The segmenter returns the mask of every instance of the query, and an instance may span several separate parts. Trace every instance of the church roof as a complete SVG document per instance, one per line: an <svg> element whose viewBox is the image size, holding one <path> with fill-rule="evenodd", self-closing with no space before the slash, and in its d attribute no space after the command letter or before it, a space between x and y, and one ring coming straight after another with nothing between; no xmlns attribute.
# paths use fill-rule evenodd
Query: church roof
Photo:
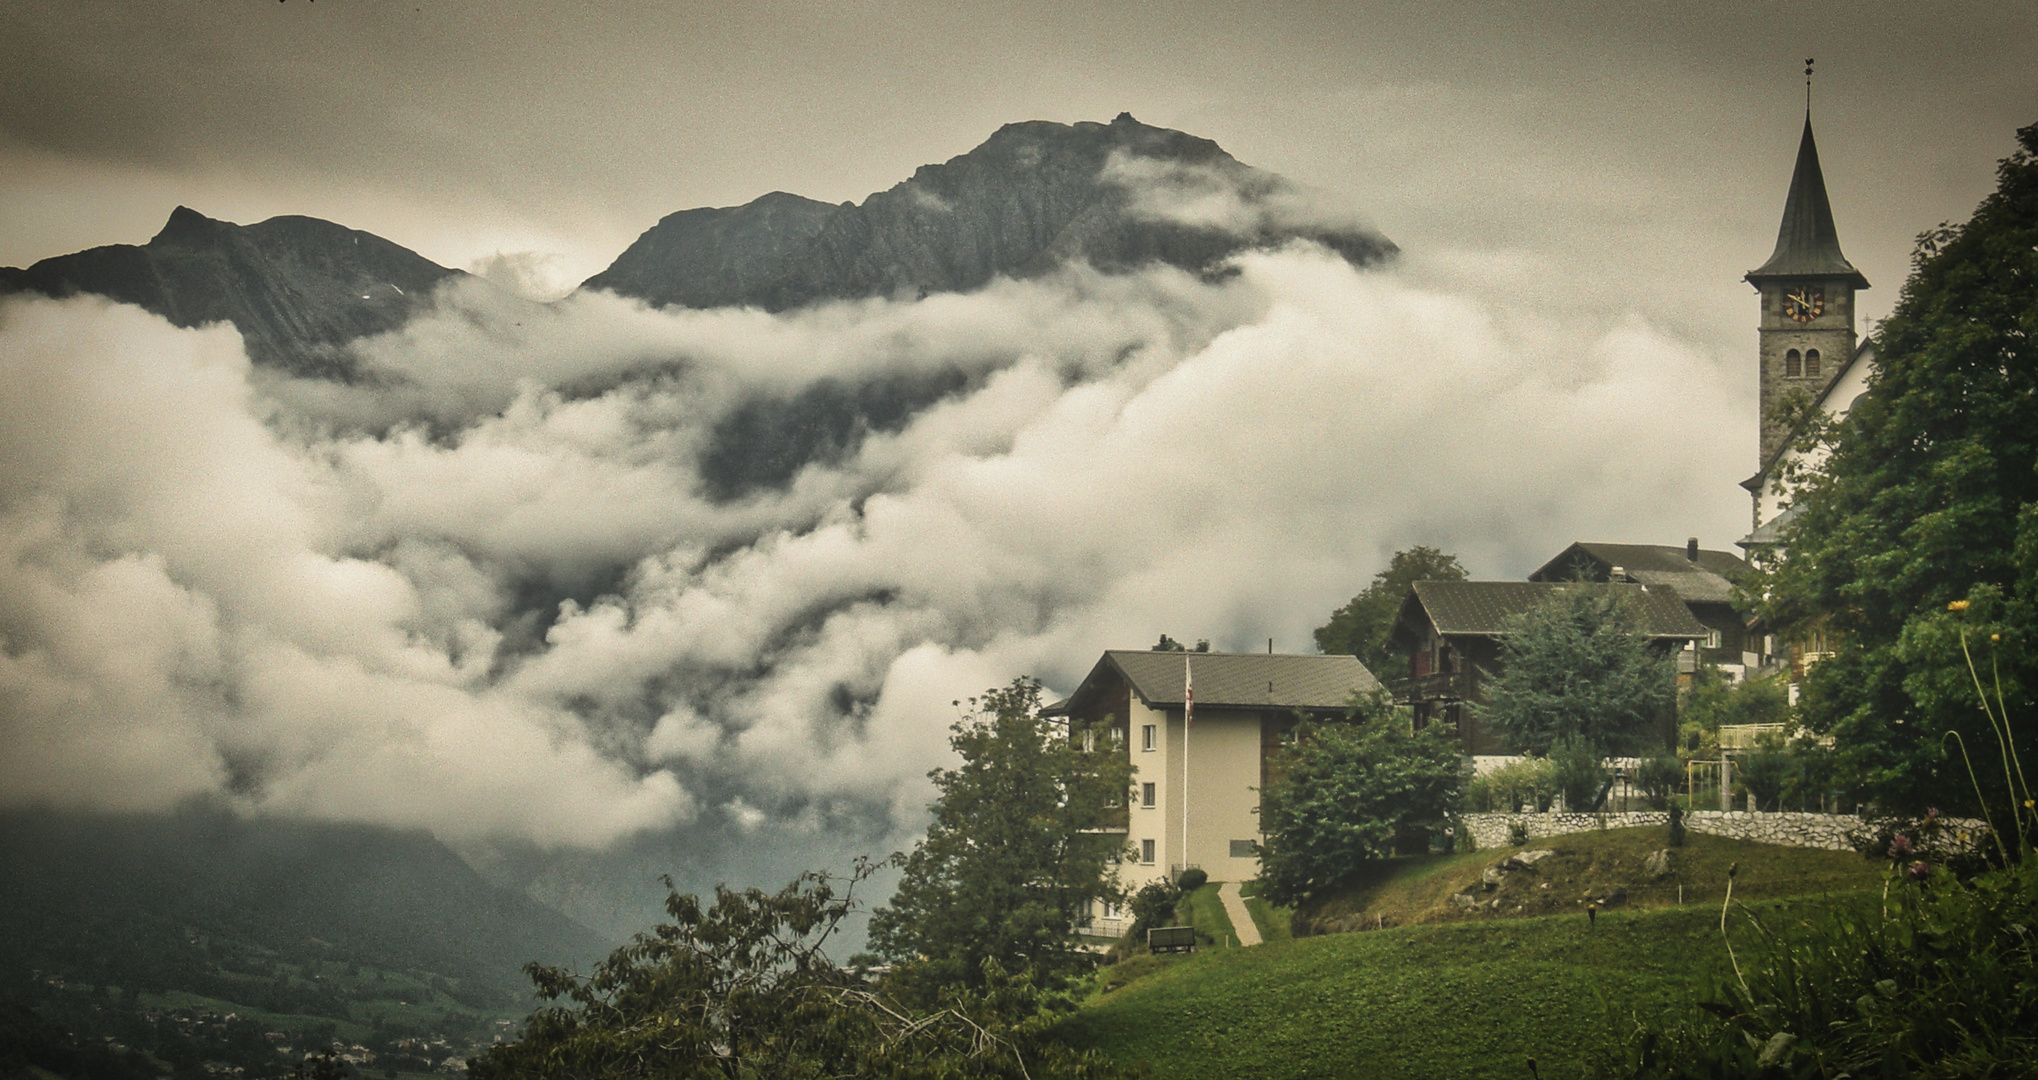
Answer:
<svg viewBox="0 0 2038 1080"><path fill-rule="evenodd" d="M1757 528L1747 536L1735 543L1739 546L1752 551L1757 548L1773 548L1781 543L1781 535L1783 528L1793 520L1797 514L1797 508L1793 506L1785 509L1775 517Z"/></svg>
<svg viewBox="0 0 2038 1080"><path fill-rule="evenodd" d="M1810 121L1807 114L1801 144L1774 252L1763 265L1745 276L1752 284L1763 279L1789 277L1839 277L1848 279L1857 289L1869 288L1868 280L1842 255Z"/></svg>

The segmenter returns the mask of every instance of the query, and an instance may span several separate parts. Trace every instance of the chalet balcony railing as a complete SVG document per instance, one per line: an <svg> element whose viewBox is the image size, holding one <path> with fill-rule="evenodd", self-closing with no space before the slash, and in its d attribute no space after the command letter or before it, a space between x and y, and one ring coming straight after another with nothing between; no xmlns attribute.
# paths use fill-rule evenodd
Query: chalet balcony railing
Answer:
<svg viewBox="0 0 2038 1080"><path fill-rule="evenodd" d="M1469 682L1466 672L1436 672L1401 680L1393 686L1395 700L1408 704L1426 701L1458 701L1466 699Z"/></svg>

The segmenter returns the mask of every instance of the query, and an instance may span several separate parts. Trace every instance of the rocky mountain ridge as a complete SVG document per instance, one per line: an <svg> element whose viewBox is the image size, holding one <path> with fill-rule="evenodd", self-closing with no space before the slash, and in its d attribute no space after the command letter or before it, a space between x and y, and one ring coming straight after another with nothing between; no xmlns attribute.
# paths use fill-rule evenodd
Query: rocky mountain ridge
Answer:
<svg viewBox="0 0 2038 1080"><path fill-rule="evenodd" d="M776 191L741 206L684 210L664 217L583 287L681 307L753 306L777 312L829 299L921 296L980 288L999 276L1027 277L1079 260L1111 273L1157 263L1203 273L1240 251L1304 239L1325 245L1361 267L1387 260L1399 249L1372 229L1296 210L1300 189L1282 178L1242 164L1209 139L1144 124L1123 113L1109 124L1033 121L1006 125L979 146L856 203L831 204ZM307 376L345 378L354 373L344 346L356 338L396 329L430 304L436 286L465 276L384 238L315 218L287 215L241 226L179 206L147 245L108 245L0 271L0 294L28 292L59 298L87 292L140 306L184 327L228 320L243 334L252 361Z"/></svg>
<svg viewBox="0 0 2038 1080"><path fill-rule="evenodd" d="M779 311L826 299L923 295L977 289L1000 275L1028 277L1080 259L1104 271L1124 271L1155 262L1199 272L1242 250L1308 238L1365 267L1397 253L1394 243L1364 226L1326 223L1292 211L1300 189L1279 177L1241 164L1211 140L1144 124L1122 113L1109 124L1035 121L1006 125L980 146L944 163L921 166L912 177L859 203L834 206L778 191L741 206L683 211L659 221L605 270L582 285L665 305L708 307L739 303Z"/></svg>
<svg viewBox="0 0 2038 1080"><path fill-rule="evenodd" d="M381 237L312 217L282 216L245 226L218 220L179 205L159 233L145 245L109 245L39 261L26 269L0 268L0 293L31 292L59 298L86 292L137 305L183 328L227 320L242 333L251 361L310 376L343 377L351 371L343 347L356 338L398 328L429 303L436 285L463 275Z"/></svg>

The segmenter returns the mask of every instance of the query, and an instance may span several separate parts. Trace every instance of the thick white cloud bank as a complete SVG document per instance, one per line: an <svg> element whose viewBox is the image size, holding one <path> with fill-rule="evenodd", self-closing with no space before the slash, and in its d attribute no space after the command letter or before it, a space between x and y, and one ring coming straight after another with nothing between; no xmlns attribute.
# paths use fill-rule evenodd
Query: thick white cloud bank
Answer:
<svg viewBox="0 0 2038 1080"><path fill-rule="evenodd" d="M1163 632L1223 648L1308 649L1308 633L1401 547L1428 542L1459 552L1477 573L1516 576L1574 539L1724 543L1742 521L1733 483L1752 443L1753 404L1738 368L1618 311L1563 327L1455 287L1414 285L1410 269L1366 273L1303 247L1247 257L1219 283L1167 272L1111 278L1078 271L961 296L829 305L798 313L655 311L599 293L542 306L474 286L441 297L438 314L359 348L372 377L352 386L292 381L250 368L230 327L188 331L102 300L13 300L0 307L0 800L150 809L207 793L258 811L424 826L447 838L592 847L675 825L734 830L847 820L900 836L917 833L956 700L1026 673L1068 690L1104 648L1143 647ZM730 410L816 386L948 375L960 389L778 487L713 499L701 464Z"/></svg>

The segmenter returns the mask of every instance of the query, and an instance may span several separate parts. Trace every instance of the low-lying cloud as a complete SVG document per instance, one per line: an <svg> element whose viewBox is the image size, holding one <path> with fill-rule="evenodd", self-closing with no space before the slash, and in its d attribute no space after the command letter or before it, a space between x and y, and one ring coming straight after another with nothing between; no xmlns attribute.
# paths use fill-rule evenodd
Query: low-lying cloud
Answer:
<svg viewBox="0 0 2038 1080"><path fill-rule="evenodd" d="M358 348L365 377L350 385L289 380L249 366L231 329L179 330L137 310L92 299L7 301L0 323L0 799L145 809L204 794L260 811L425 826L448 838L598 847L647 830L796 828L824 838L832 821L901 837L917 833L956 700L1027 673L1067 690L1105 648L1145 646L1163 632L1228 648L1306 649L1308 632L1402 546L1440 544L1486 575L1518 574L1574 538L1723 542L1740 523L1731 485L1752 424L1749 397L1718 360L1623 312L1570 328L1527 319L1504 298L1423 286L1300 246L1246 257L1217 281L1166 271L1109 277L1079 270L961 295L830 304L796 312L654 310L598 292L540 305L471 282L447 290L433 315ZM739 410L889 378L939 389L776 482L721 489L703 477Z"/></svg>

